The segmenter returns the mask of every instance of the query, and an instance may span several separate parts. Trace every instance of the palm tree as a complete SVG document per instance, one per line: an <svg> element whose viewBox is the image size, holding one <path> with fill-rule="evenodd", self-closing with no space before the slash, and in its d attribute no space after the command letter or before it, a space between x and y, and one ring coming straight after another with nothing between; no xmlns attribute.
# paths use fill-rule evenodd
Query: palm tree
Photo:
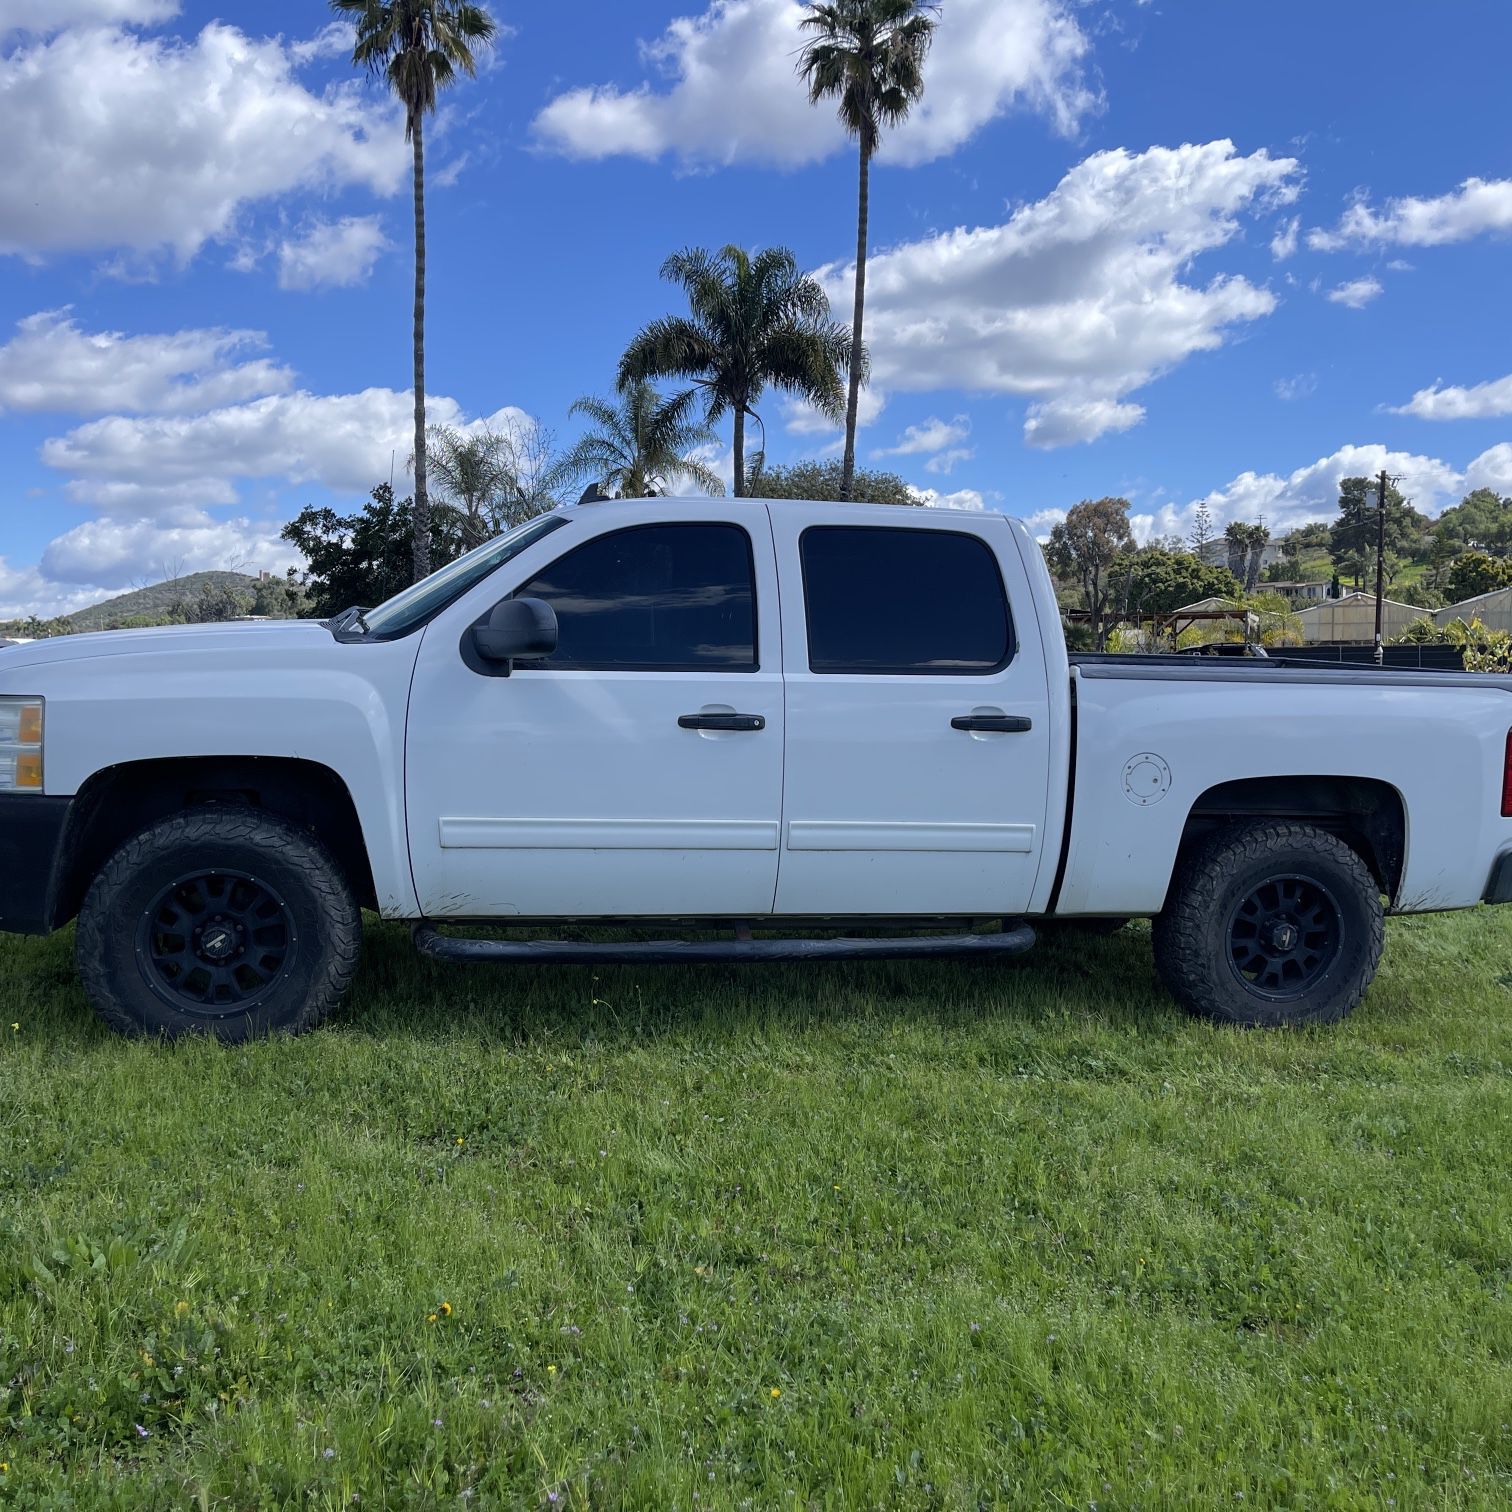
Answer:
<svg viewBox="0 0 1512 1512"><path fill-rule="evenodd" d="M475 49L490 42L498 28L484 9L465 0L329 0L333 11L355 18L356 38L352 57L353 65L385 78L405 109L405 139L412 144L415 241L415 289L413 322L415 486L413 508L413 570L417 581L430 572L430 529L425 440L424 318L426 263L423 128L424 117L435 111L438 91L455 81L458 72L476 75Z"/></svg>
<svg viewBox="0 0 1512 1512"><path fill-rule="evenodd" d="M468 550L490 538L500 499L510 494L514 484L512 451L506 438L486 426L470 434L445 426L430 426L426 433L426 457L428 473L434 484L434 492L452 504L462 516L464 543ZM417 458L412 454L409 465L411 471L417 471Z"/></svg>
<svg viewBox="0 0 1512 1512"><path fill-rule="evenodd" d="M863 328L868 240L870 166L884 129L900 124L923 93L923 64L931 43L939 7L933 0L810 0L800 25L813 34L802 49L798 69L808 87L811 104L837 97L839 119L859 144L859 188L853 324L854 342L850 364L842 477L842 498L848 500L854 475L859 394L862 381Z"/></svg>
<svg viewBox="0 0 1512 1512"><path fill-rule="evenodd" d="M709 467L688 454L696 447L714 442L714 433L692 415L698 396L694 389L665 400L649 382L642 380L631 385L621 396L618 405L590 396L577 399L568 413L585 415L595 425L566 456L564 469L591 479L620 498L642 498L665 492L668 486L685 479L712 495L723 495L723 483Z"/></svg>
<svg viewBox="0 0 1512 1512"><path fill-rule="evenodd" d="M685 378L704 390L705 422L712 425L729 412L733 417L734 491L737 497L745 495L745 425L768 384L804 400L838 421L845 397L841 375L852 358L851 334L844 325L831 320L828 299L818 281L800 271L793 255L787 248L770 248L753 255L729 244L715 255L700 247L675 253L663 264L661 275L686 289L691 315L671 316L650 323L631 342L620 362L616 386L623 392L654 378Z"/></svg>

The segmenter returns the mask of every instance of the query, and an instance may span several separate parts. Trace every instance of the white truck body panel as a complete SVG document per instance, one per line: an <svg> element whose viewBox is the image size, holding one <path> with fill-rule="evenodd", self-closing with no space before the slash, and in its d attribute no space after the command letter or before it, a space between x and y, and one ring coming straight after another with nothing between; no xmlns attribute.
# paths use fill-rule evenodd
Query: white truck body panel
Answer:
<svg viewBox="0 0 1512 1512"><path fill-rule="evenodd" d="M45 794L71 797L122 765L198 757L276 757L317 764L338 776L353 800L381 911L389 918L887 916L998 914L1142 915L1161 910L1193 805L1217 786L1253 778L1371 778L1400 794L1407 830L1398 911L1456 908L1477 903L1512 831L1500 807L1512 679L1219 663L1094 665L1067 659L1052 583L1025 527L994 514L817 503L654 499L567 509L567 521L410 632L392 640L344 638L313 622L238 624L65 637L0 650L0 694L45 698ZM518 669L509 677L482 675L462 661L463 636L491 607L579 542L638 523L726 521L749 533L755 572L758 667L742 673ZM838 524L966 533L990 547L1007 590L1016 637L1011 661L988 676L819 673L810 670L799 542L807 527ZM679 716L718 711L761 715L759 735L679 728ZM962 733L949 720L986 710L1030 719L1025 733Z"/></svg>

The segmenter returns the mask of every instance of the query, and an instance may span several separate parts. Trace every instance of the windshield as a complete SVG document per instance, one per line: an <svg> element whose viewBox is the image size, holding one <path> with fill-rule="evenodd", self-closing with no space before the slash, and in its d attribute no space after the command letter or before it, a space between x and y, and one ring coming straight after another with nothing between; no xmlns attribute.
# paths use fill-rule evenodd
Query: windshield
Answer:
<svg viewBox="0 0 1512 1512"><path fill-rule="evenodd" d="M372 637L394 638L424 622L499 567L548 534L568 523L567 515L555 512L535 518L471 551L361 616L360 623Z"/></svg>

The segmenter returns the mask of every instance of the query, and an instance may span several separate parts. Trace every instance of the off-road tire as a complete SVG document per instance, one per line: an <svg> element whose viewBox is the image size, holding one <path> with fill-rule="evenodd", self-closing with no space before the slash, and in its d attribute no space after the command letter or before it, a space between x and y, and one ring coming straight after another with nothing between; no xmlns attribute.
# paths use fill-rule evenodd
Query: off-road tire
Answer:
<svg viewBox="0 0 1512 1512"><path fill-rule="evenodd" d="M130 840L106 863L89 888L79 914L76 941L78 969L93 1007L108 1025L127 1035L171 1038L202 1033L232 1043L279 1034L297 1034L318 1026L342 997L356 970L362 941L360 910L343 874L319 839L288 821L249 807L209 805L166 818ZM286 930L286 965L244 1003L198 1010L186 1004L157 975L143 944L156 904L177 879L202 873L214 877L227 872L246 877L267 888L282 907L278 917Z"/></svg>
<svg viewBox="0 0 1512 1512"><path fill-rule="evenodd" d="M1278 821L1246 824L1215 832L1180 858L1164 911L1152 922L1156 970L1173 997L1190 1011L1219 1022L1246 1027L1287 1027L1336 1022L1354 1009L1375 975L1384 941L1384 911L1379 884L1357 852L1336 835L1303 823ZM1275 897L1274 887L1279 880L1308 883L1331 904L1339 935L1331 957L1299 991L1265 994L1245 978L1235 956L1251 947L1233 942L1238 911L1256 896Z"/></svg>

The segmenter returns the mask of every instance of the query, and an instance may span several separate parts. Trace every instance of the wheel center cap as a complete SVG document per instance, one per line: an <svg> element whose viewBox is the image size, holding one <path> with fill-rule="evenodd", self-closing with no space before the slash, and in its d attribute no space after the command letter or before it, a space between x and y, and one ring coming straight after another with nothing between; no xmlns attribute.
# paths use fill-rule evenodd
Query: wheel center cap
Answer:
<svg viewBox="0 0 1512 1512"><path fill-rule="evenodd" d="M1298 931L1294 925L1284 922L1274 925L1271 933L1271 942L1272 948L1278 951L1285 952L1292 950L1297 943Z"/></svg>
<svg viewBox="0 0 1512 1512"><path fill-rule="evenodd" d="M234 945L234 939L230 930L222 926L213 926L201 939L201 949L205 954L217 960L222 959L229 955Z"/></svg>

